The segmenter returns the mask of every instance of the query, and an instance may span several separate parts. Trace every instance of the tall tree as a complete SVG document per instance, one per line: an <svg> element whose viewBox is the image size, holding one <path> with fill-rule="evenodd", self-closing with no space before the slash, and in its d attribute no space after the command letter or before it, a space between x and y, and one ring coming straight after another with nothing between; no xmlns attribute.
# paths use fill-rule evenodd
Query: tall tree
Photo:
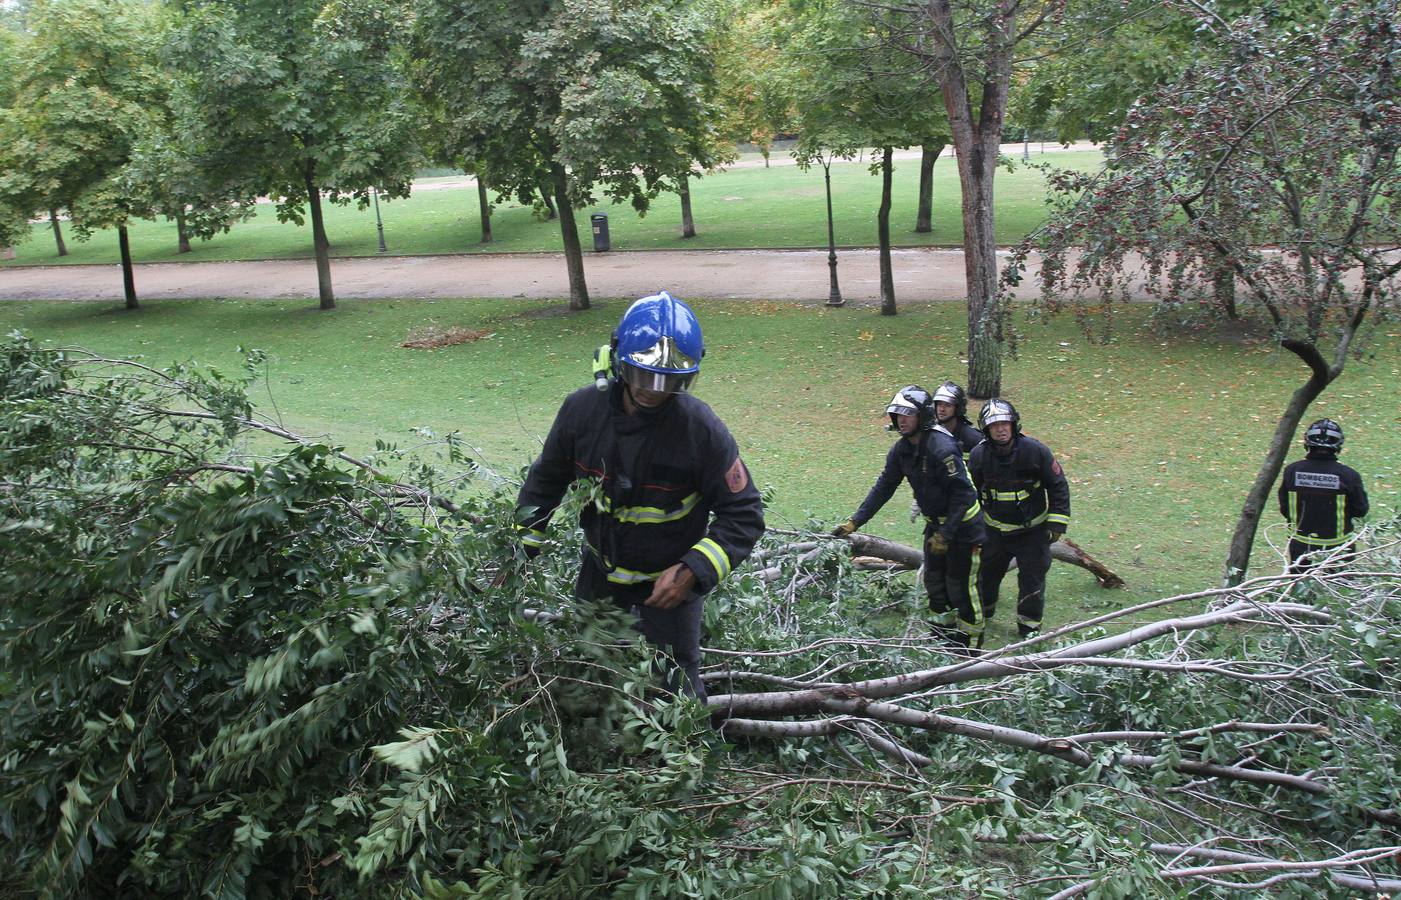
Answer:
<svg viewBox="0 0 1401 900"><path fill-rule="evenodd" d="M795 79L802 85L795 89L795 104L801 127L800 150L806 154L815 146L859 148L872 145L881 151L871 164L871 173L881 175L882 191L877 213L881 308L884 315L896 314L889 222L892 205L893 149L932 141L943 124L943 116L928 103L927 92L905 53L892 53L893 27L907 27L883 13L878 15L865 6L810 0L795 0L799 26L785 41ZM813 136L820 137L821 143L814 145Z"/></svg>
<svg viewBox="0 0 1401 900"><path fill-rule="evenodd" d="M784 46L790 29L788 0L727 0L722 7L724 24L716 36L716 66L722 133L729 141L751 143L759 150L767 169L776 135L795 131L794 85Z"/></svg>
<svg viewBox="0 0 1401 900"><path fill-rule="evenodd" d="M14 84L12 106L0 119L0 204L27 215L47 209L63 254L58 209L67 209L83 238L97 228L116 227L122 252L125 291L128 308L137 305L125 227L128 219L143 212L127 191L123 171L130 159L137 136L156 127L166 114L167 84L155 61L161 26L153 8L104 0L55 0L31 5L26 20L30 32Z"/></svg>
<svg viewBox="0 0 1401 900"><path fill-rule="evenodd" d="M1401 95L1397 68L1401 53L1396 0L1340 5L1325 25L1276 30L1257 16L1229 23L1207 9L1191 7L1202 32L1216 36L1215 53L1135 109L1109 146L1106 173L1094 182L1065 178L1071 199L1038 242L1044 253L1040 277L1043 301L1053 309L1084 293L1124 292L1141 276L1164 304L1179 306L1196 300L1211 310L1215 273L1228 269L1244 289L1243 299L1264 314L1280 347L1296 356L1309 373L1285 407L1235 528L1226 565L1226 581L1239 583L1248 566L1258 522L1296 430L1309 405L1342 373L1349 355L1357 353L1369 320L1398 311L1401 233Z"/></svg>
<svg viewBox="0 0 1401 900"><path fill-rule="evenodd" d="M888 14L894 47L918 59L932 74L941 95L956 156L960 182L968 312L968 391L984 398L1001 392L1001 352L1004 312L999 299L994 207L994 181L1018 51L1043 55L1060 45L1082 41L1081 27L1103 28L1115 19L1136 15L1135 3L1103 3L1098 0L1047 0L1030 4L1015 0L934 0L874 5Z"/></svg>
<svg viewBox="0 0 1401 900"><path fill-rule="evenodd" d="M570 309L590 306L574 210L596 202L596 193L644 212L659 192L673 188L676 175L715 164L711 23L708 6L687 0L539 0L502 5L494 0L420 0L416 33L418 87L446 112L458 153L483 162L492 174L493 189L509 194L533 194L540 184L547 184L557 207L570 286Z"/></svg>
<svg viewBox="0 0 1401 900"><path fill-rule="evenodd" d="M918 190L918 197L915 233L930 233L932 229L933 172L938 159L948 141L942 140L936 143L927 143L921 146L920 176Z"/></svg>
<svg viewBox="0 0 1401 900"><path fill-rule="evenodd" d="M162 216L177 224L178 253L191 252L191 238L207 241L255 215L257 195L245 184L227 178L211 162L205 149L196 143L203 132L190 106L179 90L173 92L168 116L153 122L146 132L137 136L124 176L130 194L140 197L150 216Z"/></svg>
<svg viewBox="0 0 1401 900"><path fill-rule="evenodd" d="M415 138L418 112L410 101L403 69L402 37L409 11L399 0L360 0L328 3L321 0L183 0L184 17L170 43L169 56L180 71L203 124L199 143L206 148L205 163L223 181L276 198L278 219L302 224L310 214L321 310L335 308L330 265L330 244L323 221L322 194L333 202L369 205L372 187L388 198L406 196L419 155Z"/></svg>

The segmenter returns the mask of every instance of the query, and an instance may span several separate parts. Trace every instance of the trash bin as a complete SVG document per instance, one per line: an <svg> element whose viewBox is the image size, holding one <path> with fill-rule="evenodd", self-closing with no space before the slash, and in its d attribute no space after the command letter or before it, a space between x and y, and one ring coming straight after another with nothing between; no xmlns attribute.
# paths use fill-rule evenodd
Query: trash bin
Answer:
<svg viewBox="0 0 1401 900"><path fill-rule="evenodd" d="M610 250L610 240L607 214L595 213L590 216L595 252L601 252Z"/></svg>

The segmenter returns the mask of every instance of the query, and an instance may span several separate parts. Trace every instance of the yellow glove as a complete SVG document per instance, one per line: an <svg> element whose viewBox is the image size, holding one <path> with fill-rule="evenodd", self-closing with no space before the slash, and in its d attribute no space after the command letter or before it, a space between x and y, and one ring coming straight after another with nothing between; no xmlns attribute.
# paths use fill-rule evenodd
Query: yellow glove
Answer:
<svg viewBox="0 0 1401 900"><path fill-rule="evenodd" d="M930 536L926 542L926 547L929 553L936 556L944 555L949 550L949 542L942 532L936 531Z"/></svg>
<svg viewBox="0 0 1401 900"><path fill-rule="evenodd" d="M831 534L835 537L845 537L856 531L858 527L852 519L849 519L844 522L832 530Z"/></svg>

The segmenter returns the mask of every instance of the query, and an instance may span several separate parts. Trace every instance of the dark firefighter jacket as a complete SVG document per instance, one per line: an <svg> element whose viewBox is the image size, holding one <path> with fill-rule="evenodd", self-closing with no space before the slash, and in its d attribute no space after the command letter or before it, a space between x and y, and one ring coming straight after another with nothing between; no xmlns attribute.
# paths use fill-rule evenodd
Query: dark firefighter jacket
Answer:
<svg viewBox="0 0 1401 900"><path fill-rule="evenodd" d="M1369 508L1368 498L1360 475L1352 468L1339 462L1333 454L1311 451L1306 458L1286 467L1278 492L1280 512L1294 527L1293 539L1303 544L1318 547L1334 546L1345 542L1354 528L1353 519L1365 517Z"/></svg>
<svg viewBox="0 0 1401 900"><path fill-rule="evenodd" d="M727 428L705 403L688 394L677 394L658 410L628 415L622 407L622 388L616 384L606 392L587 386L566 398L520 492L516 508L528 554L536 554L545 540L545 529L568 487L575 481L591 481L591 498L584 506L579 519L588 545L612 584L622 587L648 585L679 561L696 575L697 590L706 593L747 557L764 529L762 502Z"/></svg>
<svg viewBox="0 0 1401 900"><path fill-rule="evenodd" d="M1053 531L1066 532L1070 521L1070 498L1068 482L1049 448L1027 435L1015 435L1007 455L997 454L991 441L983 441L970 455L969 472L977 489L988 528L1003 535L1017 534L1045 524Z"/></svg>
<svg viewBox="0 0 1401 900"><path fill-rule="evenodd" d="M959 443L966 463L970 453L984 438L983 433L973 426L967 419L957 418L949 425L944 425Z"/></svg>
<svg viewBox="0 0 1401 900"><path fill-rule="evenodd" d="M951 541L978 543L982 541L982 525L978 501L964 466L960 450L953 437L945 430L939 428L922 433L917 445L901 437L889 450L883 470L852 519L858 527L871 519L893 495L903 479L908 480L921 512Z"/></svg>

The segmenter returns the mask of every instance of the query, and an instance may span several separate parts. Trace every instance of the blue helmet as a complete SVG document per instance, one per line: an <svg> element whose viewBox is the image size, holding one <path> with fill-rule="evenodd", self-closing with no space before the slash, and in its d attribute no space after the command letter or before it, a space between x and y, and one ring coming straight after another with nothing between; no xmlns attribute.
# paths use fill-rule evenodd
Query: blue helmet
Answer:
<svg viewBox="0 0 1401 900"><path fill-rule="evenodd" d="M615 334L613 358L614 374L618 379L635 388L671 393L687 391L698 375L704 348L700 325L694 313L687 304L662 291L634 302L623 315Z"/></svg>

